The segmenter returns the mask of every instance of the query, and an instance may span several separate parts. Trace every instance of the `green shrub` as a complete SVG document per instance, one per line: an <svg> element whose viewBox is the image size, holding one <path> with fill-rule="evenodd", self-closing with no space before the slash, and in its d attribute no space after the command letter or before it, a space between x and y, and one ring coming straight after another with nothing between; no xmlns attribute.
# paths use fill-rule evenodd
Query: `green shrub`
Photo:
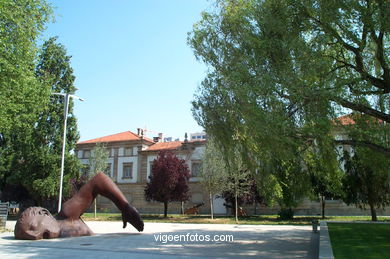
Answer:
<svg viewBox="0 0 390 259"><path fill-rule="evenodd" d="M279 213L278 212L279 219L284 220L289 220L293 219L294 215L294 211L290 208L286 209L286 208L282 209L281 209Z"/></svg>

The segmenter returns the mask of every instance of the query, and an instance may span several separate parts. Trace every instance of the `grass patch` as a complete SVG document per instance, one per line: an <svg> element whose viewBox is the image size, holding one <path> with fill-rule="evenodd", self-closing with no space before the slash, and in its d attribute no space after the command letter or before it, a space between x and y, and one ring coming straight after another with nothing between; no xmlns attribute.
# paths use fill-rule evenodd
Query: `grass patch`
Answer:
<svg viewBox="0 0 390 259"><path fill-rule="evenodd" d="M351 258L355 259L362 258L390 258L390 224L376 224L356 223L352 224L344 223L328 223L328 227L332 245L333 252L336 259L342 259Z"/></svg>
<svg viewBox="0 0 390 259"><path fill-rule="evenodd" d="M212 224L236 224L234 217L228 216L218 216L213 219L211 219L209 215L191 215L169 214L167 218L164 218L163 215L154 214L152 215L142 215L142 219L146 222L171 223ZM260 215L256 216L240 217L239 224L268 225L311 225L312 220L321 220L321 218L317 216L294 216L294 219L290 220L280 220L277 215ZM103 221L122 221L121 214L117 213L97 213L97 219L94 218L94 213L86 213L81 217L86 221L90 220ZM371 217L367 216L349 217L334 216L332 217L327 217L326 220L351 221L369 221ZM388 221L390 222L390 218L383 218L379 217L379 220Z"/></svg>
<svg viewBox="0 0 390 259"><path fill-rule="evenodd" d="M234 217L228 216L217 216L211 219L209 215L189 215L171 214L165 218L161 215L154 214L152 215L141 215L142 219L146 222L165 223L180 223L203 224L236 224ZM313 219L318 219L318 217L301 217L297 216L292 220L281 220L277 218L277 215L268 215L266 216L251 216L243 217L239 218L239 224L253 224L284 225L309 225ZM117 213L98 213L96 220L93 213L86 213L81 216L86 221L90 220L103 221L122 221L121 214Z"/></svg>

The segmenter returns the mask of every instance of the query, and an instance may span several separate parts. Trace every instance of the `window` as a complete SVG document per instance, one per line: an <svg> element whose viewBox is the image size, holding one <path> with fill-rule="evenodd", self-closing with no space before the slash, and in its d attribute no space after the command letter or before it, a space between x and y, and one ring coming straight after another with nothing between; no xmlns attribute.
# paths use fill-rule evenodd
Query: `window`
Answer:
<svg viewBox="0 0 390 259"><path fill-rule="evenodd" d="M83 158L89 158L91 154L90 150L84 150L83 153Z"/></svg>
<svg viewBox="0 0 390 259"><path fill-rule="evenodd" d="M132 156L133 154L133 149L131 148L125 148L124 151L124 156Z"/></svg>
<svg viewBox="0 0 390 259"><path fill-rule="evenodd" d="M127 179L132 179L133 177L133 163L123 163L123 174L122 178Z"/></svg>
<svg viewBox="0 0 390 259"><path fill-rule="evenodd" d="M192 161L191 170L191 177L196 177L200 176L201 165L202 165L201 161Z"/></svg>
<svg viewBox="0 0 390 259"><path fill-rule="evenodd" d="M153 173L153 166L154 162L152 161L150 162L149 163L150 167L149 165L150 170L149 173L149 177L151 177Z"/></svg>

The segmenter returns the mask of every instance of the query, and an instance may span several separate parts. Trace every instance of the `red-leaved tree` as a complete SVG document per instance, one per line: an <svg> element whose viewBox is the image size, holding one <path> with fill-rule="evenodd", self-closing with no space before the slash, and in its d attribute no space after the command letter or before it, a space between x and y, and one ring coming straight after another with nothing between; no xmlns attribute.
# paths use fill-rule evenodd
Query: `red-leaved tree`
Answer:
<svg viewBox="0 0 390 259"><path fill-rule="evenodd" d="M165 203L164 204L164 217L167 217L168 203L174 201L184 201L188 200L188 190L189 192L188 181L190 174L189 169L184 160L179 158L171 152L161 151L158 156L153 162L151 176L149 177L150 181L146 186L145 191L145 196L147 201L153 200Z"/></svg>

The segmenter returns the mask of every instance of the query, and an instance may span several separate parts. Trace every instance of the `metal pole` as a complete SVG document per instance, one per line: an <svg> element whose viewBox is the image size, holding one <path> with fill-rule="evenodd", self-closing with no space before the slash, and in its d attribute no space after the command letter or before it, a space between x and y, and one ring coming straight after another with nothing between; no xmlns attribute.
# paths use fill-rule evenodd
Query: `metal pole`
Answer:
<svg viewBox="0 0 390 259"><path fill-rule="evenodd" d="M59 203L58 201L58 213L59 213L61 209L62 197L63 176L64 172L64 168L65 152L66 140L67 124L67 120L69 101L70 96L69 94L65 94L64 113L64 127L62 149L62 154L60 180Z"/></svg>

